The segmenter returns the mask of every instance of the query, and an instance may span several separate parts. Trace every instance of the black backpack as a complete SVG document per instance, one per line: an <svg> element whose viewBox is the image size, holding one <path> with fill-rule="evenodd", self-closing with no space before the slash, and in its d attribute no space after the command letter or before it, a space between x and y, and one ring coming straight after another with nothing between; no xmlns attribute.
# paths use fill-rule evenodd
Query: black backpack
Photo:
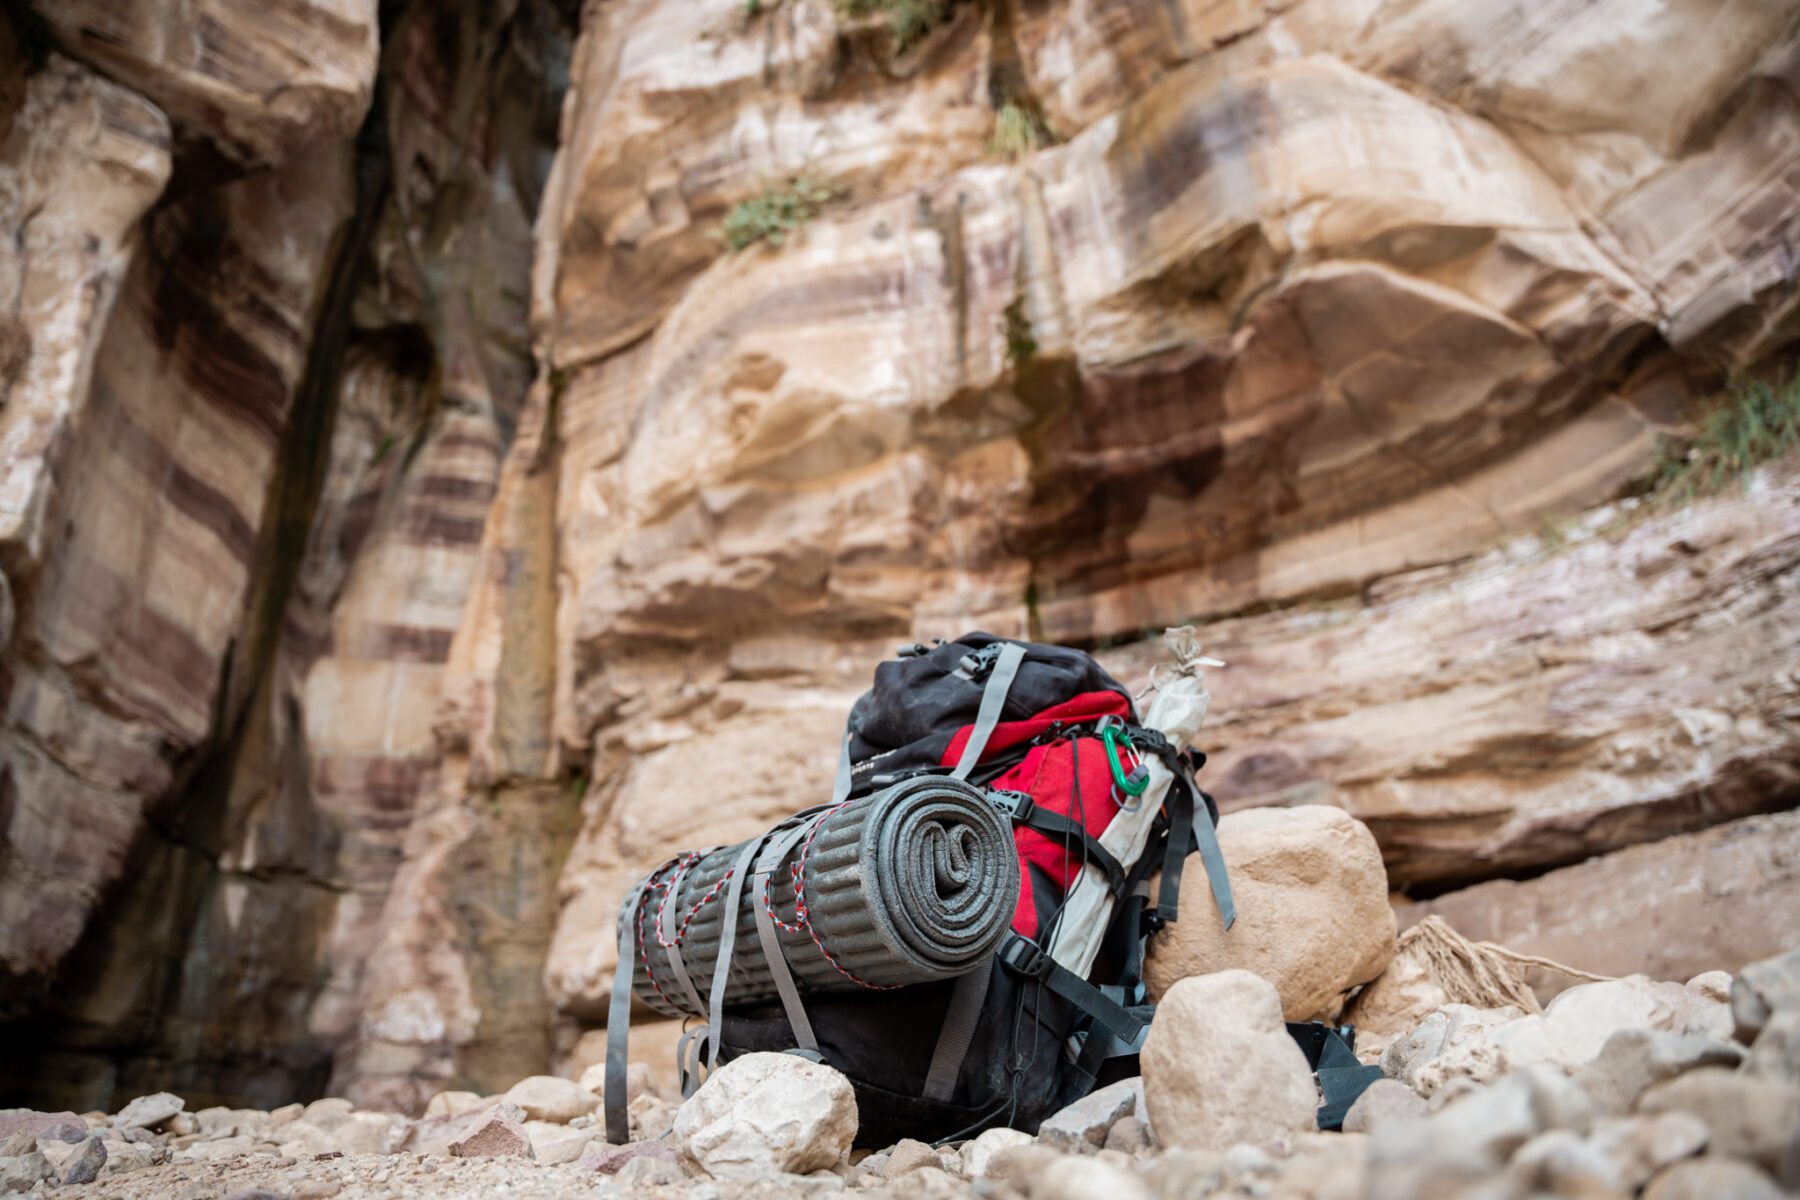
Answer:
<svg viewBox="0 0 1800 1200"><path fill-rule="evenodd" d="M795 1052L828 1063L851 1079L859 1105L858 1145L886 1146L904 1137L950 1141L1001 1125L1034 1132L1043 1119L1101 1084L1132 1075L1152 1010L1140 978L1146 938L1177 915L1182 869L1190 852L1199 850L1226 927L1235 916L1216 836L1217 808L1193 780L1205 756L1178 748L1144 725L1128 692L1086 653L973 632L952 642L908 647L876 670L874 685L851 709L833 804L922 775L950 775L977 786L1012 819L1023 872L1012 928L988 965L951 980L896 988L824 992L714 1014L683 1049L684 1091L691 1090L702 1054L718 1063L755 1051ZM622 1023L628 1018L632 942L624 935L609 1025L608 1138L623 1140L624 1055ZM1155 812L1142 809L1154 776L1151 760L1163 767ZM1083 888L1080 928L1065 921L1073 888ZM1125 825L1137 831L1135 853L1116 853ZM1152 898L1149 880L1160 869L1160 888ZM634 898L620 915L624 934Z"/></svg>

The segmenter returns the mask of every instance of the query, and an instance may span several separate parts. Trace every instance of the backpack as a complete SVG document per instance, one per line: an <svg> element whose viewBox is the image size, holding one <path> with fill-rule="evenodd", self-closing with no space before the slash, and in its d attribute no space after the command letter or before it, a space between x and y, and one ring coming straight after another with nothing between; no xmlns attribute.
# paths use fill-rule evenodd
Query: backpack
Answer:
<svg viewBox="0 0 1800 1200"><path fill-rule="evenodd" d="M885 1146L905 1137L947 1142L1002 1124L1034 1133L1041 1120L1102 1084L1131 1075L1152 1012L1141 977L1147 936L1175 918L1186 856L1198 849L1226 928L1235 915L1216 835L1217 807L1193 780L1205 756L1181 749L1142 722L1129 692L1083 651L971 633L950 642L908 647L876 669L873 687L851 708L831 806L922 776L948 776L977 786L1012 821L1021 874L1010 929L986 965L941 982L799 994L789 985L777 1002L719 1011L682 1043L683 1093L691 1091L703 1052L716 1064L753 1051L793 1052L830 1064L851 1079L859 1106L858 1145ZM623 1044L635 950L628 931L636 899L621 910L621 957L609 1021L608 1140L625 1140ZM1206 702L1196 674L1187 683L1197 702L1180 740L1190 737Z"/></svg>

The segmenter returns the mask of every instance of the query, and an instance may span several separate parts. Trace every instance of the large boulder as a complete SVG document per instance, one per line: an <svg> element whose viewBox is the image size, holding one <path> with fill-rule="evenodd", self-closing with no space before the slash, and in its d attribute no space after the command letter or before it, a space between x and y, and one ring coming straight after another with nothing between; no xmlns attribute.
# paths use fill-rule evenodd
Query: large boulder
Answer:
<svg viewBox="0 0 1800 1200"><path fill-rule="evenodd" d="M1235 969L1179 980L1163 995L1141 1054L1145 1107L1159 1138L1169 1147L1223 1151L1240 1142L1262 1142L1285 1134L1306 1132L1316 1128L1317 1095L1306 1058L1285 1028L1280 998L1272 984L1246 970Z"/></svg>
<svg viewBox="0 0 1800 1200"><path fill-rule="evenodd" d="M1217 829L1237 905L1237 920L1230 932L1224 929L1197 857L1189 861L1178 921L1151 939L1145 974L1153 997L1160 997L1182 978L1235 968L1251 971L1275 984L1287 1020L1331 1019L1339 1014L1348 991L1379 976L1394 955L1395 927L1380 850L1367 827L1340 809L1328 806L1251 809L1225 816Z"/></svg>
<svg viewBox="0 0 1800 1200"><path fill-rule="evenodd" d="M719 1068L681 1107L674 1123L674 1138L682 1153L717 1178L751 1179L779 1172L801 1174L834 1166L848 1154L858 1127L857 1105L849 1080L831 1067L788 1054L756 1053L742 1056Z"/></svg>

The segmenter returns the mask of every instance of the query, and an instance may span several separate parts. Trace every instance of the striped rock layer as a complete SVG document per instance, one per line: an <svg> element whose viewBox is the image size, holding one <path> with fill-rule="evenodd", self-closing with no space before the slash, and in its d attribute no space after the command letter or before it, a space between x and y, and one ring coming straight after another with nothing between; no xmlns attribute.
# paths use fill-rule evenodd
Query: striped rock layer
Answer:
<svg viewBox="0 0 1800 1200"><path fill-rule="evenodd" d="M264 1108L325 1090L403 1109L450 1085L480 1091L589 1056L615 967L612 919L625 886L678 850L737 842L827 795L845 708L893 645L979 627L1099 647L1121 678L1146 678L1161 625L1193 622L1229 666L1215 678L1208 781L1225 805L1337 802L1370 824L1397 886L1468 921L1513 875L1709 843L1705 827L1794 802L1793 566L1800 537L1791 469L1679 509L1618 502L1655 464L1658 440L1730 371L1778 364L1794 340L1800 177L1800 11L1784 0L1006 0L958 3L916 44L827 0L534 0L490 6L356 0L40 0L0 26L0 422L0 1062L0 1100L85 1110L150 1090ZM718 231L733 209L799 176L832 197L781 241L732 252Z"/></svg>

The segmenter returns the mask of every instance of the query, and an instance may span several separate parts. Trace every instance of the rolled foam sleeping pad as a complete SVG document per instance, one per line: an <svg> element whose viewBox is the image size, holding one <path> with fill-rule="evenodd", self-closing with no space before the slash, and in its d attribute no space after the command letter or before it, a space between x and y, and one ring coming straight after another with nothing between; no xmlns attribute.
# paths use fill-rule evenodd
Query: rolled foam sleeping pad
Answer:
<svg viewBox="0 0 1800 1200"><path fill-rule="evenodd" d="M921 776L829 809L791 818L756 840L761 845L803 826L804 830L763 881L753 871L743 885L724 1003L735 1007L778 999L779 994L757 934L756 906L770 904L780 950L800 992L841 991L925 983L957 976L983 963L1006 935L1017 901L1021 877L1010 819L971 784L943 777ZM670 1015L699 1014L669 961L677 949L699 999L709 1000L733 868L747 843L679 856L655 870L630 892L619 918L634 924L634 994L653 1009ZM797 883L804 880L805 920L796 919Z"/></svg>

